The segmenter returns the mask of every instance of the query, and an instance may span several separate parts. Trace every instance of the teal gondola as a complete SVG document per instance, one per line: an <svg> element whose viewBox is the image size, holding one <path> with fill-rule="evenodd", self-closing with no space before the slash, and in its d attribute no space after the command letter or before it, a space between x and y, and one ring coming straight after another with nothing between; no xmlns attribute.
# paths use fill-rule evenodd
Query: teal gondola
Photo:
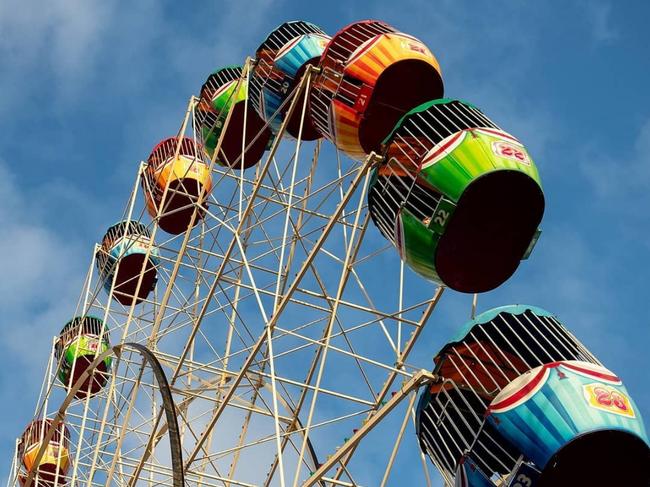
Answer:
<svg viewBox="0 0 650 487"><path fill-rule="evenodd" d="M159 253L146 226L136 221L123 221L109 227L102 240L101 245L96 254L96 262L104 288L109 294L114 283L112 298L125 305L138 304L145 300L156 285L157 279L157 267L159 263Z"/></svg>
<svg viewBox="0 0 650 487"><path fill-rule="evenodd" d="M481 487L481 480L470 481L475 471L478 479L489 479L497 485L509 485L515 473L526 476L535 487L566 485L576 472L593 479L596 486L596 472L589 472L588 457L599 459L601 468L597 475L612 481L617 475L632 482L649 480L647 470L638 467L648 458L647 438L638 410L618 379L601 365L597 358L568 331L557 318L547 311L531 306L512 305L487 311L465 325L455 339L444 346L434 359L438 381L422 391L417 410L417 433L422 449L438 467L449 484L459 483L458 476L464 474L468 486ZM552 379L537 382L539 388L532 390L530 377L537 377L539 370L556 372L544 372ZM622 411L606 410L595 403L601 395L611 408L622 405ZM642 483L609 483L604 485L646 485ZM463 471L462 464L476 466L471 472ZM508 401L511 397L520 399L514 408ZM532 393L529 404L523 396ZM546 429L534 427L537 423L545 425Z"/></svg>
<svg viewBox="0 0 650 487"><path fill-rule="evenodd" d="M274 133L277 134L285 118L289 105L288 100L298 85L308 65L317 65L330 39L320 27L306 21L293 21L283 23L271 32L256 51L255 65L251 77L249 96L253 106L263 119L269 123ZM308 90L306 88L296 103L296 107L291 118L287 122L287 133L297 139L299 134L302 140L315 140L322 137L312 123L308 103L306 114L302 114L303 100ZM302 132L299 131L302 118Z"/></svg>
<svg viewBox="0 0 650 487"><path fill-rule="evenodd" d="M650 454L647 435L640 412L620 378L602 366L580 361L560 361L536 367L511 382L494 398L487 411L488 423L542 470L536 486L549 487L560 485L648 485L650 478L647 467Z"/></svg>

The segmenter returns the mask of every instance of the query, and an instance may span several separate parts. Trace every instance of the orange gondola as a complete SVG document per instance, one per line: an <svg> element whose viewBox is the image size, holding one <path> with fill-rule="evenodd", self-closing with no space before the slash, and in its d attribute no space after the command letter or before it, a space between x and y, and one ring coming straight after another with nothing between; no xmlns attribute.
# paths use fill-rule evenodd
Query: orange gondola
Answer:
<svg viewBox="0 0 650 487"><path fill-rule="evenodd" d="M379 151L382 140L389 134L397 122L406 112L423 103L443 96L443 82L438 62L429 49L418 39L398 31L386 23L374 20L365 20L351 24L341 30L332 38L321 57L319 74L315 76L310 93L310 107L314 125L326 137L352 157L360 159L372 151Z"/></svg>
<svg viewBox="0 0 650 487"><path fill-rule="evenodd" d="M64 424L60 423L53 433L51 440L47 444L44 453L37 464L37 456L45 437L52 427L52 419L35 420L26 428L19 441L18 448L18 456L27 474L34 470L36 475L33 485L44 485L48 487L63 486L68 483L67 475L70 465L70 458L69 447L70 437L69 432Z"/></svg>
<svg viewBox="0 0 650 487"><path fill-rule="evenodd" d="M202 150L195 141L187 137L179 138L172 137L163 140L154 148L147 160L147 166L142 179L148 211L152 217L159 218L158 223L163 230L171 234L180 234L188 229L197 202L200 196L209 193L212 187L211 175L208 166L201 157ZM198 208L194 224L198 223L205 213L205 201L202 207Z"/></svg>

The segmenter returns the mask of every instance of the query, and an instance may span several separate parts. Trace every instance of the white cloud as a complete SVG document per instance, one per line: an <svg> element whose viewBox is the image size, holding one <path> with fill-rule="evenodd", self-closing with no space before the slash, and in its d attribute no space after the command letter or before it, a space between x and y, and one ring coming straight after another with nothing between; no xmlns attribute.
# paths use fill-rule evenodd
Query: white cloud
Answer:
<svg viewBox="0 0 650 487"><path fill-rule="evenodd" d="M219 58L237 56L243 59L247 53L243 47L256 37L263 34L269 10L278 5L271 0L255 0L251 2L228 1L211 9L214 19L213 28L197 32L191 24L180 30L169 15L164 18L161 3L147 0L126 4L113 0L36 0L29 2L18 0L6 0L0 3L0 52L6 65L4 72L17 81L27 82L47 79L47 73L53 73L58 81L56 86L38 86L56 96L57 91L72 93L94 77L95 72L107 67L114 68L112 81L133 88L146 88L143 84L151 73L151 65L161 61L166 62L180 76L220 64ZM246 18L246 29L242 30L241 18ZM149 67L142 59L150 59ZM25 88L20 82L16 89Z"/></svg>
<svg viewBox="0 0 650 487"><path fill-rule="evenodd" d="M581 2L585 16L591 27L591 33L595 41L599 43L610 43L614 41L619 37L619 33L612 23L612 5L608 2L595 2L591 0L587 2Z"/></svg>
<svg viewBox="0 0 650 487"><path fill-rule="evenodd" d="M580 166L582 172L591 185L598 196L605 199L618 198L629 195L633 193L637 196L647 196L647 188L650 183L650 130L650 118L641 125L631 150L626 150L624 148L614 151L619 157L614 158L600 155L600 153L585 155L584 160Z"/></svg>
<svg viewBox="0 0 650 487"><path fill-rule="evenodd" d="M0 352L4 365L0 380L3 401L0 405L0 414L9 419L0 425L0 441L6 460L3 469L9 467L9 457L13 452L13 440L31 419L49 360L53 338L74 313L92 248L81 245L73 231L67 236L65 229L56 230L56 222L44 220L38 207L47 203L38 188L29 189L21 185L21 181L14 177L9 165L0 158L0 268Z"/></svg>
<svg viewBox="0 0 650 487"><path fill-rule="evenodd" d="M35 198L33 194L23 193L5 164L0 160L0 200L7 203L0 207L0 261L3 277L0 281L0 306L3 322L0 332L2 338L0 345L4 358L21 365L11 379L24 383L40 383L43 367L47 360L51 336L55 335L74 311L83 276L83 270L91 251L81 252L77 241L69 241L53 231L30 210L30 199Z"/></svg>
<svg viewBox="0 0 650 487"><path fill-rule="evenodd" d="M58 90L66 91L70 85L78 86L80 81L86 79L96 63L102 61L92 54L97 50L104 31L111 22L114 15L112 3L95 0L39 0L28 2L17 0L4 0L0 5L0 52L4 64L3 85L3 100L5 107L11 107L20 102L20 96L26 85L32 84L54 96ZM55 77L57 86L46 86L44 82L51 72Z"/></svg>

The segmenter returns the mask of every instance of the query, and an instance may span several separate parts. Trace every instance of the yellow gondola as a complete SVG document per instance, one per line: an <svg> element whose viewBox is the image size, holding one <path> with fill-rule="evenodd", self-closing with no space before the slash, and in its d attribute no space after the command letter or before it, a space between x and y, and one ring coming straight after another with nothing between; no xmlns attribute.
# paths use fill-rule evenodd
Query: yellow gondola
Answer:
<svg viewBox="0 0 650 487"><path fill-rule="evenodd" d="M35 470L36 476L33 485L62 486L68 483L67 473L70 467L69 432L63 423L59 424L47 446L45 452L37 464L36 458L41 447L45 436L51 428L52 419L35 420L26 428L19 441L18 448L18 456L27 473Z"/></svg>
<svg viewBox="0 0 650 487"><path fill-rule="evenodd" d="M165 231L171 234L180 234L187 230L190 223L195 204L202 193L209 193L212 187L212 180L208 165L201 158L202 151L192 139L185 137L179 139L174 137L163 140L152 151L147 161L147 166L142 179L148 211L153 218L159 217L159 226ZM198 223L205 212L204 208L199 208L194 224ZM167 195L163 202L163 196L167 187Z"/></svg>

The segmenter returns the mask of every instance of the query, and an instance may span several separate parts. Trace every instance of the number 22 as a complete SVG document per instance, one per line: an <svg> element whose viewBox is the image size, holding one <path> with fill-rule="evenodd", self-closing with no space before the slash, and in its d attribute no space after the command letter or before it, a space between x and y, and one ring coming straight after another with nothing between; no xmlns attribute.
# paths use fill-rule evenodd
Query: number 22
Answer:
<svg viewBox="0 0 650 487"><path fill-rule="evenodd" d="M444 210L440 210L435 216L434 218L434 222L443 227L446 221L449 216L449 212Z"/></svg>

